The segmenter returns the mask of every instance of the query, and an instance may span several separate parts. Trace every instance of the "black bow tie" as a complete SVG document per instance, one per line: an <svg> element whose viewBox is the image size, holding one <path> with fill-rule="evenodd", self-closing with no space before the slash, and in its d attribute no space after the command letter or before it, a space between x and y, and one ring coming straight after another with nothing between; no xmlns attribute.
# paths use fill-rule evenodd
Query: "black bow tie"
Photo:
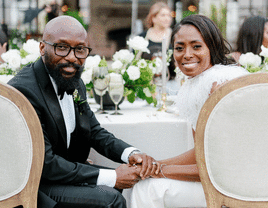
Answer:
<svg viewBox="0 0 268 208"><path fill-rule="evenodd" d="M58 88L58 96L60 96L60 100L62 100L64 95L64 91L65 92L69 95L72 95L74 91L74 89L69 90L65 90Z"/></svg>

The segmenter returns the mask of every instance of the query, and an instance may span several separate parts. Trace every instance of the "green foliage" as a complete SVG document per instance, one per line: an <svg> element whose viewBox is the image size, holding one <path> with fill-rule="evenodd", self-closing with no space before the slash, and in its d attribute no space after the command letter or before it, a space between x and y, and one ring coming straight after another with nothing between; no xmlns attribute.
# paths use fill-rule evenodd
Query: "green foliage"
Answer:
<svg viewBox="0 0 268 208"><path fill-rule="evenodd" d="M108 65L106 60L104 56L103 57L100 62L99 65L99 67L107 67Z"/></svg>
<svg viewBox="0 0 268 208"><path fill-rule="evenodd" d="M70 9L64 13L64 15L71 16L78 20L83 26L86 30L88 29L88 25L85 24L82 17L79 13L80 12L76 10L72 11Z"/></svg>
<svg viewBox="0 0 268 208"><path fill-rule="evenodd" d="M197 11L193 12L192 12L188 10L187 11L183 11L182 16L182 18L184 18L191 15L196 14L197 14Z"/></svg>
<svg viewBox="0 0 268 208"><path fill-rule="evenodd" d="M216 6L212 4L211 7L211 15L210 17L213 22L217 25L221 32L224 38L226 38L226 31L227 19L226 15L227 11L227 7L223 5L222 4L219 10L218 10Z"/></svg>
<svg viewBox="0 0 268 208"><path fill-rule="evenodd" d="M26 41L26 35L27 31L21 31L17 29L13 29L10 31L9 44L9 48L12 49L16 49L20 50L21 46L22 48L23 43L27 42Z"/></svg>
<svg viewBox="0 0 268 208"><path fill-rule="evenodd" d="M94 87L93 83L91 82L87 84L86 85L86 90L89 91Z"/></svg>

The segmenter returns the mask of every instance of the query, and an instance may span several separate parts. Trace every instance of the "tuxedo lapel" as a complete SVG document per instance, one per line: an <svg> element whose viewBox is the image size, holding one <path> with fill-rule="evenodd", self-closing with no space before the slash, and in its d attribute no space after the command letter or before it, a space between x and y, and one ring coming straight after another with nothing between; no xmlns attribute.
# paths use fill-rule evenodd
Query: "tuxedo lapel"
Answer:
<svg viewBox="0 0 268 208"><path fill-rule="evenodd" d="M60 106L57 96L52 84L49 76L47 72L43 63L42 59L39 59L34 65L34 69L35 75L39 84L41 92L42 92L46 105L50 112L60 132L63 139L67 147L67 142L66 138L67 138L66 128L63 115Z"/></svg>

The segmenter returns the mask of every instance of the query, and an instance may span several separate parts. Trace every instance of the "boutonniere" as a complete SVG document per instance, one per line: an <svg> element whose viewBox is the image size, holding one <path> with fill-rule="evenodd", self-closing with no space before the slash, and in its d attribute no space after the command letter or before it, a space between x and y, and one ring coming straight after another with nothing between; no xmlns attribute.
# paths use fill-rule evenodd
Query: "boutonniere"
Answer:
<svg viewBox="0 0 268 208"><path fill-rule="evenodd" d="M79 94L77 89L75 89L74 93L73 91L73 96L74 102L78 104L78 108L80 113L81 116L82 114L82 112L80 106L81 104L86 102L86 100L81 100L81 96Z"/></svg>

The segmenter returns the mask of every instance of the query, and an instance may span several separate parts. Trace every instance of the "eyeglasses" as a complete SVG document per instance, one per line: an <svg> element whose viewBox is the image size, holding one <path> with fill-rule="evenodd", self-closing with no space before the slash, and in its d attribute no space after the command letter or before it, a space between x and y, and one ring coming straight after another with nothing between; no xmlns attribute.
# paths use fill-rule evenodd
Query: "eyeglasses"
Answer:
<svg viewBox="0 0 268 208"><path fill-rule="evenodd" d="M51 43L43 40L43 42L52 46L54 46L54 50L55 54L59 56L64 57L68 56L68 55L73 48L74 50L74 54L76 58L83 59L87 58L92 50L93 49L85 46L81 46L71 47L71 46L67 44L57 43Z"/></svg>

